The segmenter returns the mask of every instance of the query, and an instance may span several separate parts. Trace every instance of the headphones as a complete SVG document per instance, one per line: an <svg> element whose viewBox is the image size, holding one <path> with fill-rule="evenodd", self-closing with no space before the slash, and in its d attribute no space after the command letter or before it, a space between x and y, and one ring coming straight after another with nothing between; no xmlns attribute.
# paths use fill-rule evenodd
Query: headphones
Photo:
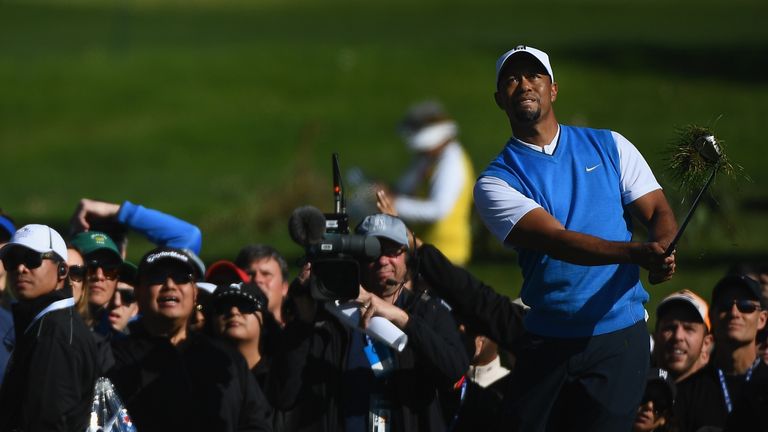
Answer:
<svg viewBox="0 0 768 432"><path fill-rule="evenodd" d="M61 278L67 276L68 272L68 265L63 262L58 264L58 277Z"/></svg>
<svg viewBox="0 0 768 432"><path fill-rule="evenodd" d="M58 278L64 278L68 273L68 265L64 262L60 262L57 268L57 272ZM53 251L52 232L53 230L49 227L48 226L49 238L49 247L51 251Z"/></svg>

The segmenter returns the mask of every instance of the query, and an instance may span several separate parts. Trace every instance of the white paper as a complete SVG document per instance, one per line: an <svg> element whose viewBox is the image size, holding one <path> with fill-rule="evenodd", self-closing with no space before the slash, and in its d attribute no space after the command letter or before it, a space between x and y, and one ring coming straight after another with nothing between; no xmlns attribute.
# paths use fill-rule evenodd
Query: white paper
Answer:
<svg viewBox="0 0 768 432"><path fill-rule="evenodd" d="M400 352L405 348L408 338L405 333L387 319L379 316L373 316L366 329L362 329L365 333L383 343ZM360 318L360 304L354 301L342 304L338 304L330 302L325 302L326 309L339 319L344 324L354 328L359 328Z"/></svg>

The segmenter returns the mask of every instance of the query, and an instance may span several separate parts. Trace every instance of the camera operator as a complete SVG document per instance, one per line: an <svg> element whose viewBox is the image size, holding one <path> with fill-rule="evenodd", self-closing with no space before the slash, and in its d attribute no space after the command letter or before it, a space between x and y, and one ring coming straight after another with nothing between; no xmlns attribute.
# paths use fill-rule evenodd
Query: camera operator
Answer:
<svg viewBox="0 0 768 432"><path fill-rule="evenodd" d="M275 401L278 408L292 410L289 419L300 423L286 425L286 430L363 431L444 431L446 426L437 395L438 389L449 388L464 375L469 365L454 319L442 301L425 293L421 284L413 278L415 260L405 224L398 218L380 213L367 217L356 229L357 234L375 237L381 242L381 256L360 262L362 286L357 300L360 306L362 328L374 315L387 318L408 336L408 343L401 353L369 338L360 328L347 328L310 297L306 284L292 283L289 296L296 306L284 330L281 347L273 364L273 383L280 383Z"/></svg>

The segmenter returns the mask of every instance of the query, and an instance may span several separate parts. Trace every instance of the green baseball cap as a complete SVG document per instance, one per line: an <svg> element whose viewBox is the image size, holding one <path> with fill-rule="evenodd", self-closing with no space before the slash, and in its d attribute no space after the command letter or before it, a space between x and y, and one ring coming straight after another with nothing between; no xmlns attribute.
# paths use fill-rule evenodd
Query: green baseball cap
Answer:
<svg viewBox="0 0 768 432"><path fill-rule="evenodd" d="M110 252L121 262L123 261L121 255L117 246L111 238L105 233L97 231L88 231L79 233L72 238L70 244L76 249L85 257L99 251L106 251Z"/></svg>

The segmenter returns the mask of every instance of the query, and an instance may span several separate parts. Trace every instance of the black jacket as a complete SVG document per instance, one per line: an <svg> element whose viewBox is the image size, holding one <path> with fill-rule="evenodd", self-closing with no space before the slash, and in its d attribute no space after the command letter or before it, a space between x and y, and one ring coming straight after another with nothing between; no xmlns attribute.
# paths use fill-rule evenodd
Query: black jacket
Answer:
<svg viewBox="0 0 768 432"><path fill-rule="evenodd" d="M467 380L466 392L463 401L458 401L459 406L451 422L450 432L461 432L490 431L499 426L503 418L501 414L502 406L502 400L509 390L512 375L508 374L485 388L474 382Z"/></svg>
<svg viewBox="0 0 768 432"><path fill-rule="evenodd" d="M27 330L36 315L52 303L72 296L70 289L62 289L30 301L19 302L13 305L15 332L15 344L0 394L0 431L84 431L88 422L98 368L95 343L90 331L72 306L52 311L44 315Z"/></svg>
<svg viewBox="0 0 768 432"><path fill-rule="evenodd" d="M418 249L420 275L430 286L433 291L447 302L466 325L478 333L486 336L493 340L503 349L514 352L516 343L524 331L523 317L525 312L522 307L514 303L507 297L497 293L464 269L453 265L438 249L431 245L425 244Z"/></svg>
<svg viewBox="0 0 768 432"><path fill-rule="evenodd" d="M419 296L407 290L403 290L405 310L409 313L410 319L404 331L409 338L406 348L394 356L395 368L384 384L392 396L392 431L445 431L446 426L437 395L438 389L450 388L466 372L469 363L458 333L457 325L447 308L439 299L425 295ZM277 408L287 411L285 431L344 431L342 390L351 330L320 308L316 322L309 324L297 320L288 324L283 332L283 344L272 364L271 389L277 394L274 398Z"/></svg>
<svg viewBox="0 0 768 432"><path fill-rule="evenodd" d="M716 367L711 363L677 384L677 395L675 403L675 412L682 432L696 432L705 427L723 428L728 424L732 427L727 430L751 430L733 427L735 424L749 424L750 416L755 413L750 412L755 406L766 405L766 393L761 394L758 390L763 383L768 383L768 366L761 361L753 372L750 383L746 383L743 376L736 378L730 377L726 379L738 381L739 386L733 387L733 382L729 387L734 408L732 415L728 414L722 389Z"/></svg>
<svg viewBox="0 0 768 432"><path fill-rule="evenodd" d="M271 431L268 404L241 355L227 344L192 331L184 342L176 348L165 338L151 336L139 322L132 323L130 337L111 341L115 363L108 376L113 382L138 430L142 432L163 431L205 432L252 431Z"/></svg>

